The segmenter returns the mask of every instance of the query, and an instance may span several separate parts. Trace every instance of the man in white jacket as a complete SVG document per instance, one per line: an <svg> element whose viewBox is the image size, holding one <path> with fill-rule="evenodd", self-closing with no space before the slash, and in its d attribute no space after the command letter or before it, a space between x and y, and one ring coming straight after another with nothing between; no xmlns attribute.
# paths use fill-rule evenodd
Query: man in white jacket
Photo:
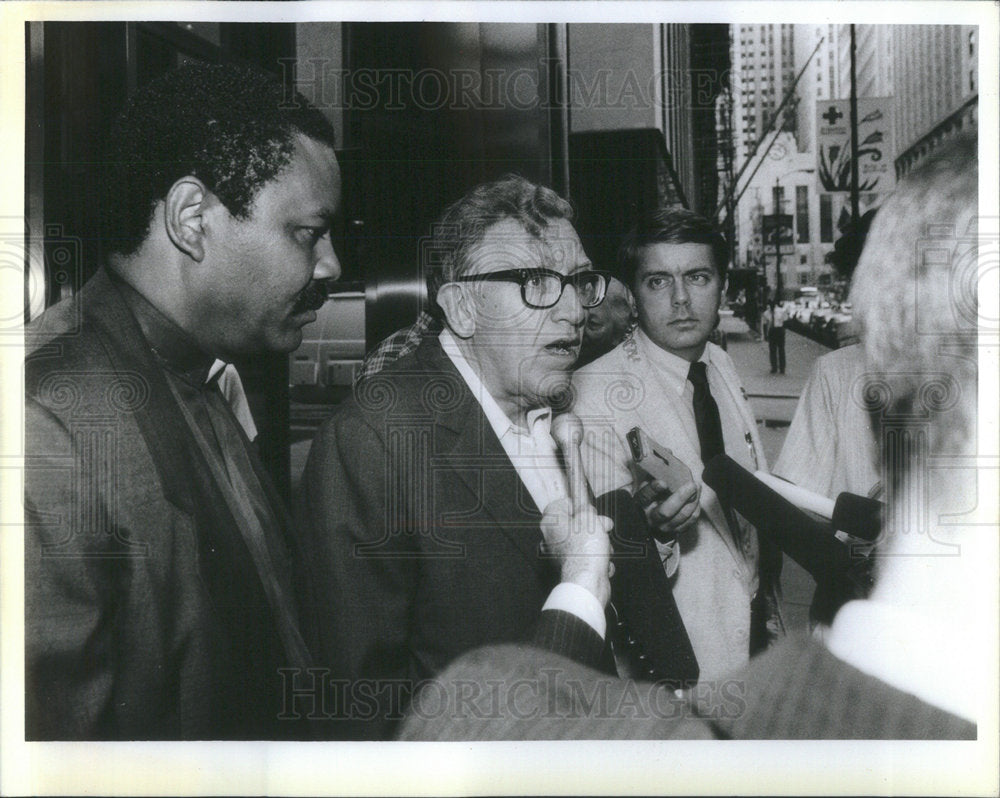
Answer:
<svg viewBox="0 0 1000 798"><path fill-rule="evenodd" d="M638 327L616 349L577 372L574 379L575 411L585 426L584 462L595 496L624 487L637 493L645 478L636 471L625 436L636 425L661 446L669 448L691 471L693 479L665 500L662 495L647 508L663 567L698 664L699 681L715 680L745 665L751 653L765 647L769 630L781 625L769 579L778 580L770 555L762 567L756 530L719 502L712 490L701 483L702 466L716 454L725 453L749 470L766 467L754 419L729 356L707 340L719 322L718 312L726 281L727 245L708 220L683 209L657 210L641 220L626 236L619 253L619 269L633 294L638 312ZM628 647L645 648L632 629L627 636Z"/></svg>

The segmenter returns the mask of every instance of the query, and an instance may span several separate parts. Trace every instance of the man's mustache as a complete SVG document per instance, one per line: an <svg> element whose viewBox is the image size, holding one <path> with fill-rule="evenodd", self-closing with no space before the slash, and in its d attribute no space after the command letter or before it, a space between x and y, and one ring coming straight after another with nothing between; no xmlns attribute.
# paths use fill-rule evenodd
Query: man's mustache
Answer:
<svg viewBox="0 0 1000 798"><path fill-rule="evenodd" d="M329 293L329 280L323 279L313 280L301 291L297 298L293 307L293 315L311 311L316 311L327 301Z"/></svg>

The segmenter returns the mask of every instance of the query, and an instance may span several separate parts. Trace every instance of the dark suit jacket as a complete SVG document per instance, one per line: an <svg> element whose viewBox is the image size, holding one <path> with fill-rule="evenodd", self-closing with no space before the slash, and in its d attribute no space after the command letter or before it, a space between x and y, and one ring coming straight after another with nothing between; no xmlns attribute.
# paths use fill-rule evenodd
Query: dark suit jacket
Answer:
<svg viewBox="0 0 1000 798"><path fill-rule="evenodd" d="M284 651L255 564L135 320L109 276L100 271L73 300L54 307L27 328L25 529L26 731L28 739L133 739L270 738L301 734L293 722L280 720L282 688L279 666L298 665ZM277 565L273 577L292 589L287 544L280 533L268 542ZM253 460L272 506L280 513L281 503L257 461Z"/></svg>
<svg viewBox="0 0 1000 798"><path fill-rule="evenodd" d="M870 676L837 658L812 638L791 637L750 662L746 668L717 683L703 683L682 699L657 683L611 678L536 647L493 646L464 655L444 672L433 689L427 688L428 700L413 703L423 711L411 713L400 728L399 740L631 739L924 739L928 740L977 739L977 726Z"/></svg>
<svg viewBox="0 0 1000 798"><path fill-rule="evenodd" d="M551 612L539 628L541 606L560 578L557 563L541 554L540 514L474 397L435 337L424 341L417 350L361 383L354 398L319 429L301 483L299 528L304 537L301 547L311 569L314 592L310 604L317 612L311 647L334 681L343 680L350 695L334 698L338 714L349 721L331 734L349 737L385 736L400 716L410 689L421 680L435 675L460 653L485 643L528 640L537 634L549 638L542 643L594 665L602 650L600 638L580 621Z"/></svg>
<svg viewBox="0 0 1000 798"><path fill-rule="evenodd" d="M675 688L688 688L697 682L700 669L644 514L627 490L621 489L602 495L595 503L598 512L613 519L614 527L611 536L615 569L611 582L610 636L615 649L615 658L622 674L671 684Z"/></svg>

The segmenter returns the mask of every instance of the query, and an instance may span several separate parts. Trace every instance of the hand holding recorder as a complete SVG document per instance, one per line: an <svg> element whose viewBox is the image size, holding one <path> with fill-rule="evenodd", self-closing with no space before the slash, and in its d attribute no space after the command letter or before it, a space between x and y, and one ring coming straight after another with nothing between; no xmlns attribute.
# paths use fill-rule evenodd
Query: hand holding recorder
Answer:
<svg viewBox="0 0 1000 798"><path fill-rule="evenodd" d="M644 509L650 525L658 532L657 538L664 543L674 541L677 532L688 528L696 523L700 510L700 487L693 477L689 468L668 449L660 446L638 427L633 427L626 436L633 460L641 474L646 477L640 484L634 495L636 500Z"/></svg>

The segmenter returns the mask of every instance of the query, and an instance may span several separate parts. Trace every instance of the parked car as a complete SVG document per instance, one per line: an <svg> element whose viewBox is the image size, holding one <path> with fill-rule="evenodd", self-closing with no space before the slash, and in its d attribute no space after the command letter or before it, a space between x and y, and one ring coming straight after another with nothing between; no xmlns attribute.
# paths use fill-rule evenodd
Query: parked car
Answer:
<svg viewBox="0 0 1000 798"><path fill-rule="evenodd" d="M828 323L831 344L835 349L858 342L858 336L853 321L851 304L844 302L832 315Z"/></svg>
<svg viewBox="0 0 1000 798"><path fill-rule="evenodd" d="M828 303L823 303L824 306L817 308L810 314L808 322L809 327L816 335L820 334L835 311Z"/></svg>

